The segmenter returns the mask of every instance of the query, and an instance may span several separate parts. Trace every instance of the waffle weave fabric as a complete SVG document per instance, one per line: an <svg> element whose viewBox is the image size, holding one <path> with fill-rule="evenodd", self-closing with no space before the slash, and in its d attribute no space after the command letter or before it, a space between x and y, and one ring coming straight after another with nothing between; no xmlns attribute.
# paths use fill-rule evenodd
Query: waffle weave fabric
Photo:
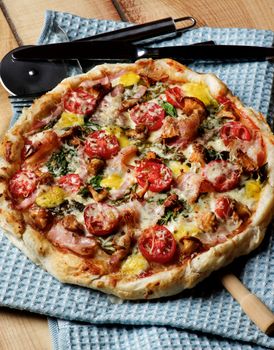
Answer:
<svg viewBox="0 0 274 350"><path fill-rule="evenodd" d="M244 314L239 306L220 284L218 274L214 274L195 288L174 297L153 301L123 302L98 292L80 287L62 284L32 263L0 233L0 305L44 314L64 320L50 322L55 348L60 350L67 349L162 349L253 349L274 348L274 338L270 338L260 332ZM228 85L231 90L246 104L267 115L269 123L273 126L273 94L272 87L274 72L274 65L268 62L251 62L227 64L216 63L212 64L197 62L189 67L201 72L213 72ZM228 269L236 274L248 288L274 310L274 245L272 224L261 247L247 257L239 258ZM66 32L70 40L102 32L125 27L126 23L81 18L70 14L48 11L44 28L39 43L49 43L63 41L64 37L58 26ZM159 46L186 44L209 40L213 40L219 44L234 44L272 46L274 39L274 33L269 31L241 29L200 28L189 31L174 39L159 43ZM87 324L78 324L67 320L87 322Z"/></svg>

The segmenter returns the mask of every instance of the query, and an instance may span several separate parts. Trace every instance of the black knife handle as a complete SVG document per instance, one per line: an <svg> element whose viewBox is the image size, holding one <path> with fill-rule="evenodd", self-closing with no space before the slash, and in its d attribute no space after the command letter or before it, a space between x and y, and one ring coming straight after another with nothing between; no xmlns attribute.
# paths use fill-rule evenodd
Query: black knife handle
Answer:
<svg viewBox="0 0 274 350"><path fill-rule="evenodd" d="M190 16L185 16L187 17L178 18L174 20L170 17L165 18L142 24L136 25L121 29L103 33L80 39L73 41L85 41L89 40L96 41L110 41L114 40L117 41L121 40L125 42L135 42L159 36L173 33L177 33L191 28L196 25L196 19ZM176 23L182 22L190 20L191 24L190 24L177 30Z"/></svg>

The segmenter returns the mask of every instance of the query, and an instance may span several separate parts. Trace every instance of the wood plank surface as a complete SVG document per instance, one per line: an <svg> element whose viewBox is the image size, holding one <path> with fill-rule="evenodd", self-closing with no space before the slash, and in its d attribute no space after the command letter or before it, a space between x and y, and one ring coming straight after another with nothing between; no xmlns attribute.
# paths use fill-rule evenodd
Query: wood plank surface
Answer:
<svg viewBox="0 0 274 350"><path fill-rule="evenodd" d="M0 9L0 31L1 35L0 54L0 60L2 60L3 56L9 51L18 46L15 38L8 24L2 11ZM8 94L1 84L0 85L0 138L8 127L10 121L11 113L11 108L10 104L8 100Z"/></svg>
<svg viewBox="0 0 274 350"><path fill-rule="evenodd" d="M0 350L20 350L24 349L29 350L51 350L51 344L47 322L45 317L26 313L15 310L10 310L1 308L0 319Z"/></svg>
<svg viewBox="0 0 274 350"><path fill-rule="evenodd" d="M142 23L150 20L154 20L170 16L176 18L186 16L192 16L196 18L198 26L225 27L241 27L263 29L269 29L274 30L274 0L229 0L225 1L211 0L197 0L193 1L179 0L115 0L119 11L126 20L138 23Z"/></svg>
<svg viewBox="0 0 274 350"><path fill-rule="evenodd" d="M170 16L176 18L190 15L196 17L198 26L233 27L243 27L274 30L274 0L229 0L225 1L213 0L194 0L190 1L182 0L112 0L87 0L0 0L0 7L4 10L0 12L0 60L9 51L20 44L32 44L36 42L43 26L45 10L49 9L73 13L84 17L95 18L101 18L119 20L120 16L124 20L140 23ZM50 350L51 346L46 318L42 316L37 316L29 313L1 308L0 313L0 350ZM11 110L5 90L0 86L0 137L7 128L11 114Z"/></svg>
<svg viewBox="0 0 274 350"><path fill-rule="evenodd" d="M3 0L2 2L5 10L15 30L19 40L20 44L32 44L36 43L38 37L41 32L41 28L43 27L45 11L48 9L72 13L80 16L89 18L108 19L119 20L120 18L114 6L110 0L60 0L56 1L50 0Z"/></svg>

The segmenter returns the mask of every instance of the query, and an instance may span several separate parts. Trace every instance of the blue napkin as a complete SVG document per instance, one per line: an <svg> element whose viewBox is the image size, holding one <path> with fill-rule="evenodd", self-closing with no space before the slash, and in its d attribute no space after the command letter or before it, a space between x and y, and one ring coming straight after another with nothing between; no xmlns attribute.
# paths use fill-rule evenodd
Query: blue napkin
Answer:
<svg viewBox="0 0 274 350"><path fill-rule="evenodd" d="M31 262L0 233L0 305L45 314L62 320L50 319L49 323L55 349L162 349L252 349L274 348L274 339L266 336L257 329L242 311L240 307L219 283L216 273L192 290L183 292L177 296L160 300L117 303L117 300L99 292L80 287L62 284ZM202 64L198 62L190 66L194 69L203 72L215 72L244 102L267 115L269 123L273 125L273 93L272 89L274 66L268 62L252 62L229 64ZM242 257L228 268L239 276L248 288L274 310L274 245L271 226L261 247L247 257ZM56 28L56 23L66 32L70 40L127 26L126 23L101 20L85 19L66 13L47 11L44 30L38 42L43 43L57 42L64 40L63 34ZM184 33L178 38L163 42L159 46L185 44L208 40L221 44L273 45L274 33L270 31L230 28L200 28ZM78 323L69 321L81 321L86 323Z"/></svg>

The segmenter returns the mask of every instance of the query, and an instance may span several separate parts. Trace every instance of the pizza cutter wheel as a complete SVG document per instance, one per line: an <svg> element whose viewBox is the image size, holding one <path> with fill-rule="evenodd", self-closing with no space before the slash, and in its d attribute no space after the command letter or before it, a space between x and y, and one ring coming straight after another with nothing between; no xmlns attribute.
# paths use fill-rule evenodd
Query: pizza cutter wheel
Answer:
<svg viewBox="0 0 274 350"><path fill-rule="evenodd" d="M0 70L1 83L8 92L13 95L24 95L47 92L56 86L61 80L68 76L67 67L63 61L40 61L36 62L26 61L17 61L12 58L13 52L18 50L18 47L8 53L1 61Z"/></svg>

